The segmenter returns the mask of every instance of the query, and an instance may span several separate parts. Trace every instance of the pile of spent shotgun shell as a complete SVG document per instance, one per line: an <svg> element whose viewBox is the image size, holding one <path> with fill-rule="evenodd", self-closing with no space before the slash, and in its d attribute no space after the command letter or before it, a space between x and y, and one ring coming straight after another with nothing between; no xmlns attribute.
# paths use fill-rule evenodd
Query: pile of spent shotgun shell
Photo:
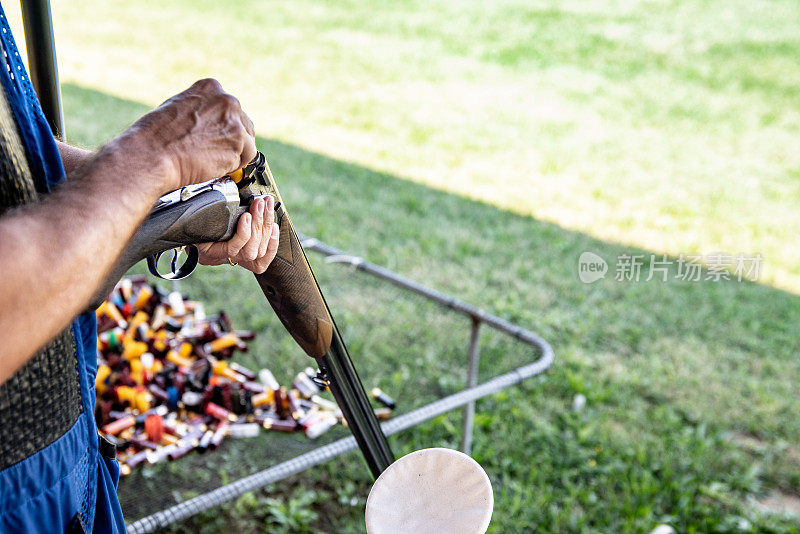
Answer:
<svg viewBox="0 0 800 534"><path fill-rule="evenodd" d="M167 292L147 282L146 278L134 276L122 279L96 312L98 323L98 338L95 417L101 434L116 447L122 475L127 475L137 466L175 460L193 451L203 453L217 448L226 437L240 438L258 436L260 428L283 432L303 432L310 438L316 438L338 423L346 424L336 403L326 397L327 384L317 369L309 367L297 374L290 387L281 386L269 369L254 371L231 361L234 351L248 351L247 341L254 338L254 332L235 330L227 313L207 316L201 302L187 301L179 292ZM388 419L395 405L393 399L375 387L370 394L382 406L374 410L379 419Z"/></svg>

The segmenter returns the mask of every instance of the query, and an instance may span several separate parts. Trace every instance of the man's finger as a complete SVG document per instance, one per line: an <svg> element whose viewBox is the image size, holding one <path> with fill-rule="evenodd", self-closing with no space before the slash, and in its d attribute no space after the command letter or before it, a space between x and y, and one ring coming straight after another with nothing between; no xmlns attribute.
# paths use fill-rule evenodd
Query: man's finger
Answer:
<svg viewBox="0 0 800 534"><path fill-rule="evenodd" d="M279 242L279 229L278 225L273 223L271 232L269 238L265 240L268 243L266 253L258 258L254 263L253 273L260 274L267 270L267 269L276 255Z"/></svg>
<svg viewBox="0 0 800 534"><path fill-rule="evenodd" d="M273 223L269 239L268 240L267 249L265 253L262 257L268 266L276 255L279 244L279 232L280 234L279 226L275 223Z"/></svg>
<svg viewBox="0 0 800 534"><path fill-rule="evenodd" d="M242 248L239 255L242 260L253 261L258 257L259 248L263 227L263 206L265 203L264 199L257 199L250 207L250 212L252 219L251 230L251 234L249 239Z"/></svg>
<svg viewBox="0 0 800 534"><path fill-rule="evenodd" d="M266 254L274 220L274 198L270 195L266 200L264 208L264 217L262 237L259 249L259 258L264 256Z"/></svg>
<svg viewBox="0 0 800 534"><path fill-rule="evenodd" d="M251 231L252 215L249 213L245 213L240 218L237 224L237 230L233 237L227 242L228 253L229 257L236 256L249 240L251 236Z"/></svg>

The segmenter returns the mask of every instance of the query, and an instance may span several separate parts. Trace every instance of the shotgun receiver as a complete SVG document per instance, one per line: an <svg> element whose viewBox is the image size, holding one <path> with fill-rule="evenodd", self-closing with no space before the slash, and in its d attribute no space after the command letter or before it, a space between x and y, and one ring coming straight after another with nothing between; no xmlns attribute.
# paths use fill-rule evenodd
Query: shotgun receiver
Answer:
<svg viewBox="0 0 800 534"><path fill-rule="evenodd" d="M394 461L393 456L349 355L317 283L263 154L259 152L254 160L242 169L227 177L185 187L161 197L116 264L106 285L98 294L98 305L127 269L145 257L152 272L160 254L171 249L187 247L189 268L177 267L173 258L171 278L183 277L196 264L197 252L193 245L204 242L225 240L233 235L238 220L255 198L269 194L275 198L275 220L280 229L278 250L275 258L264 273L255 275L259 285L281 322L304 352L315 359L340 407L372 473L376 477Z"/></svg>
<svg viewBox="0 0 800 534"><path fill-rule="evenodd" d="M90 309L98 307L128 269L143 259L147 259L149 269L153 274L162 278L178 280L190 274L196 265L198 256L195 244L206 242L226 240L234 234L239 217L247 211L250 200L244 202L235 183L226 177L192 185L179 189L159 198L151 212L135 233L113 267L108 277L91 301ZM164 275L158 272L158 261L162 254L174 250L171 273ZM188 257L184 264L177 266L178 250L186 250Z"/></svg>

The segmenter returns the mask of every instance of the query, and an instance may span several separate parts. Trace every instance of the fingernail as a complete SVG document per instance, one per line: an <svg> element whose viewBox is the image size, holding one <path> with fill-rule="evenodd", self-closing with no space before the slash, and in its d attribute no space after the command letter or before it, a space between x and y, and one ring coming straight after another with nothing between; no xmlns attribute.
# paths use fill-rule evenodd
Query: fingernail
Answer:
<svg viewBox="0 0 800 534"><path fill-rule="evenodd" d="M270 210L272 210L274 206L274 197L270 195L268 195L267 200L267 204Z"/></svg>

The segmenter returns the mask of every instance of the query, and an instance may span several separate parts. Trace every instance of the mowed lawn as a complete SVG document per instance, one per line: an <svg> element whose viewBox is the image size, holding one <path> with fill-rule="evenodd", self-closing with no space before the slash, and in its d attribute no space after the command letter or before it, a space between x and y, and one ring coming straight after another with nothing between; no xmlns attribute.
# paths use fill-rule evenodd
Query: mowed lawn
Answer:
<svg viewBox="0 0 800 534"><path fill-rule="evenodd" d="M56 0L53 5L69 140L93 147L117 133L143 112L202 76L216 76L250 114L299 230L462 298L542 334L556 348L556 364L546 376L480 402L473 454L493 479L496 504L491 532L646 532L664 521L682 532L794 532L800 512L799 332L800 306L800 5L793 1L493 2L71 2ZM372 283L342 275L320 263L322 280L363 374L410 406L417 390L431 396L457 388L464 344L449 339L451 323L433 310L418 311ZM360 458L352 454L269 492L260 491L181 524L176 529L362 532L363 506L370 482ZM616 282L612 265L621 254L709 254L719 251L763 255L759 282L700 282L670 281ZM245 272L224 268L202 270L182 286L186 293L233 312L238 327L270 331L256 342L261 365L270 365L270 339L291 350ZM459 417L452 414L391 439L398 454L426 446L457 446ZM484 346L483 379L524 361L507 356L504 343L490 337ZM577 277L578 257L591 250L612 264L606 280L584 285ZM586 409L573 413L573 397L586 395ZM441 341L448 350L426 351Z"/></svg>

